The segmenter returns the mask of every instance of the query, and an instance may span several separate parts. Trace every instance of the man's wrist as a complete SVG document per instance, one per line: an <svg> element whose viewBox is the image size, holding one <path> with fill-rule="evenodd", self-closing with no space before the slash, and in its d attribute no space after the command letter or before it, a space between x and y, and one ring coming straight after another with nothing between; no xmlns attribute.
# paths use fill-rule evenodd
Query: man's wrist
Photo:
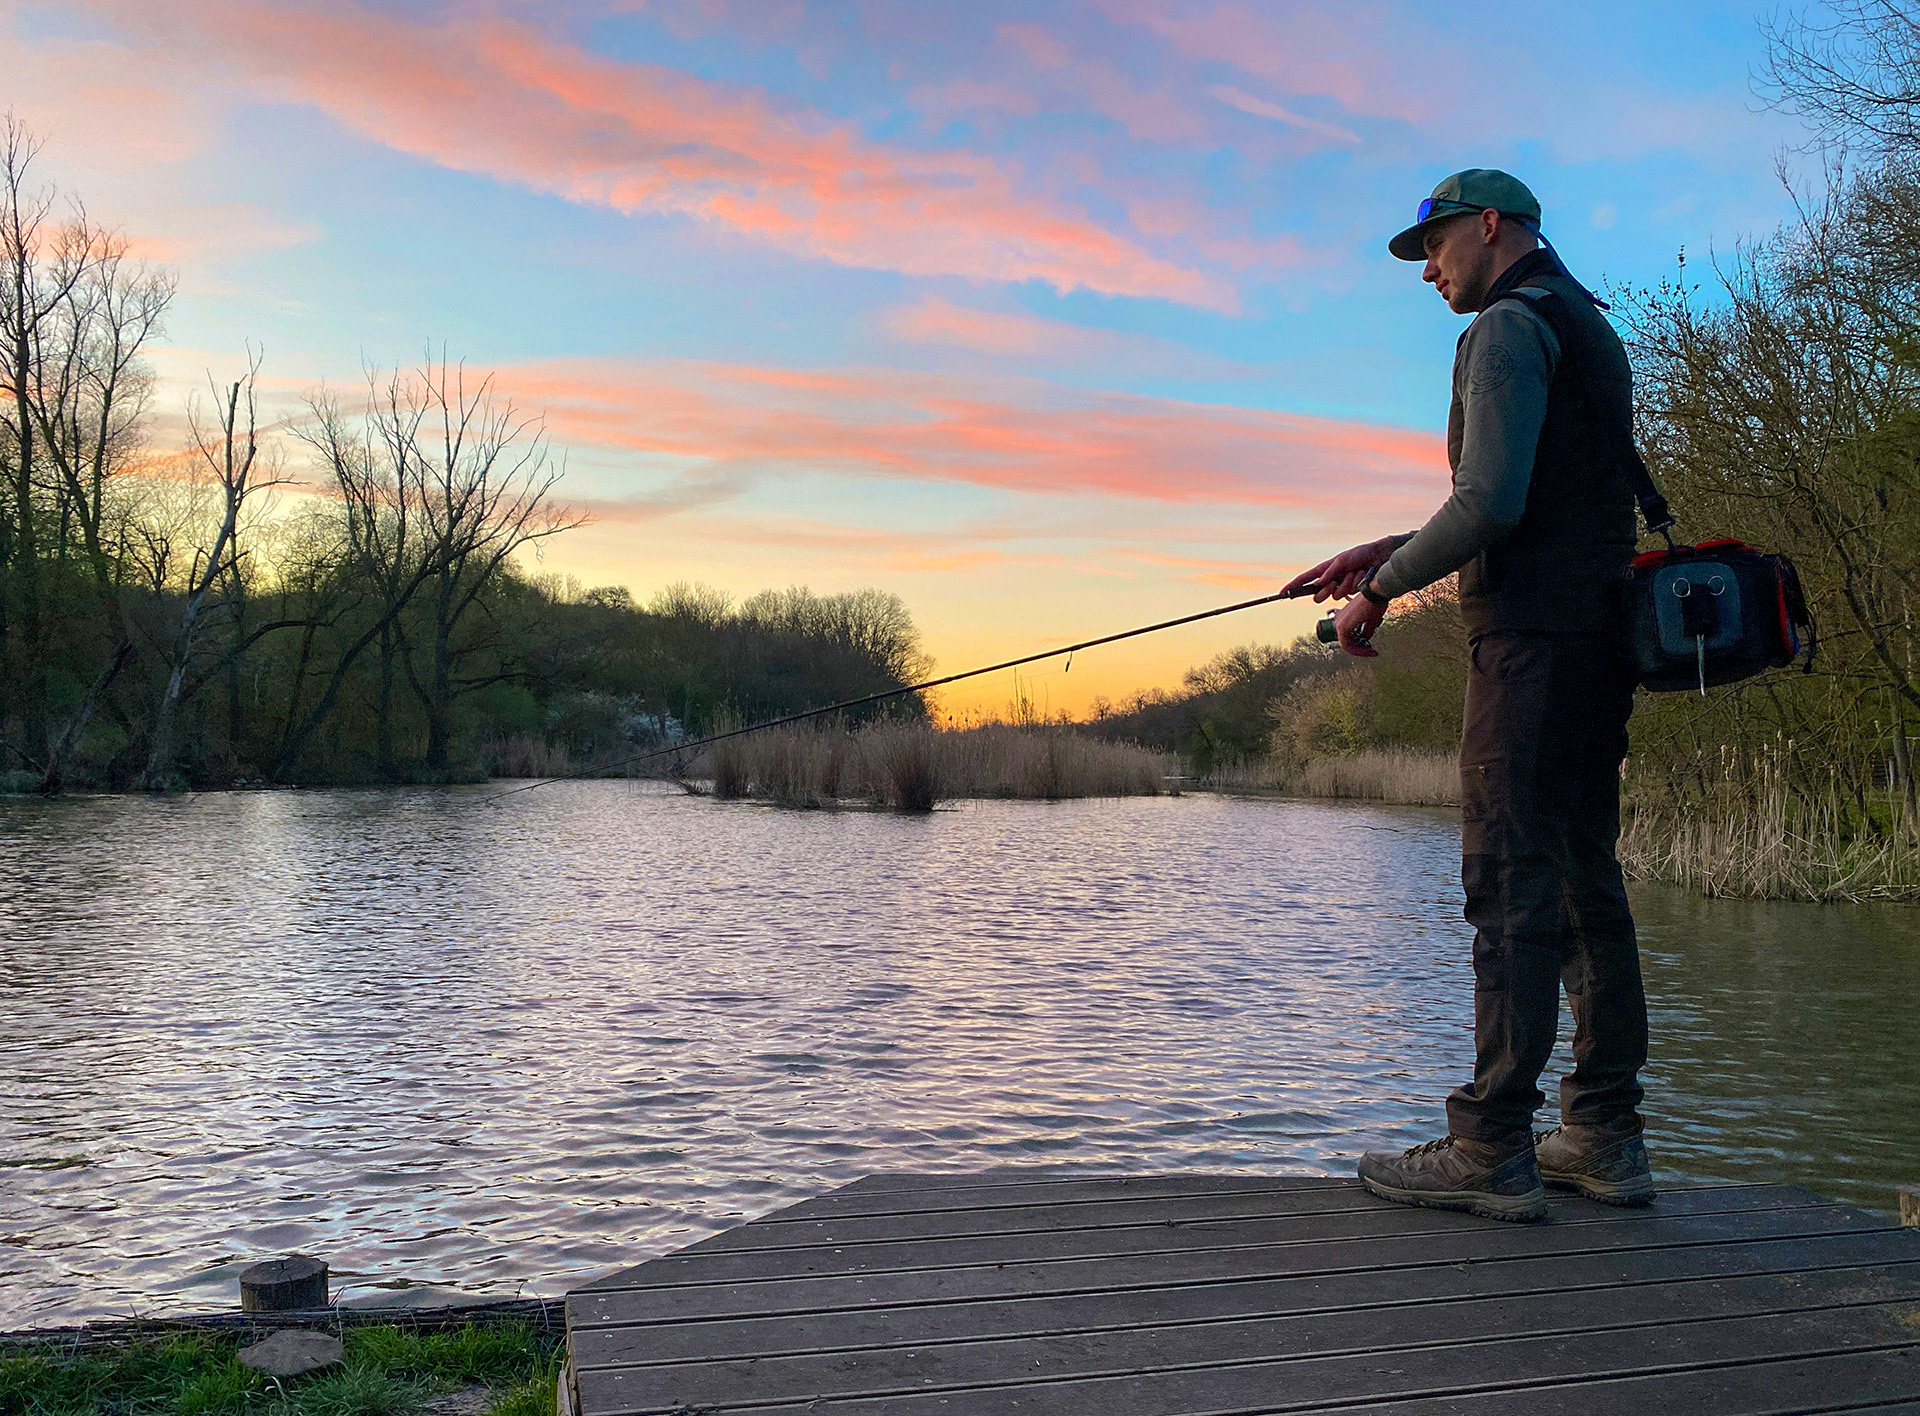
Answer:
<svg viewBox="0 0 1920 1416"><path fill-rule="evenodd" d="M1380 608L1385 608L1391 603L1391 597L1377 589L1374 582L1374 576L1371 573L1359 587L1359 594L1371 604Z"/></svg>

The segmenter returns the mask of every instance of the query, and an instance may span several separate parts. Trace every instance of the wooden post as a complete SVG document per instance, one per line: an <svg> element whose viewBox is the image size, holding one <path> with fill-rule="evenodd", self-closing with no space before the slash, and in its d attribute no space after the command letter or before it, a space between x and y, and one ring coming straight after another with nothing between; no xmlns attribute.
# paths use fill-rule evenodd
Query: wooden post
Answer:
<svg viewBox="0 0 1920 1416"><path fill-rule="evenodd" d="M241 1306L244 1311L275 1312L326 1308L328 1299L328 1267L323 1261L302 1255L292 1255L284 1258L256 1263L240 1273Z"/></svg>
<svg viewBox="0 0 1920 1416"><path fill-rule="evenodd" d="M1906 1227L1920 1228L1920 1185L1899 1186L1899 1210L1901 1224Z"/></svg>
<svg viewBox="0 0 1920 1416"><path fill-rule="evenodd" d="M1909 1230L1920 1230L1920 1186L1901 1186L1901 1224L1905 1224Z"/></svg>

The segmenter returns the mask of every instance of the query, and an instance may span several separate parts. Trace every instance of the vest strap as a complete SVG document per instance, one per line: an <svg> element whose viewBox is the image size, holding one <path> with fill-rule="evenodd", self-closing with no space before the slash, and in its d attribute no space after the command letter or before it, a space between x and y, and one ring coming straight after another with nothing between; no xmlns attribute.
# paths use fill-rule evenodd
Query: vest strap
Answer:
<svg viewBox="0 0 1920 1416"><path fill-rule="evenodd" d="M1662 535L1672 542L1671 531L1675 524L1668 502L1653 478L1635 442L1630 426L1616 451L1625 468L1648 533ZM1548 321L1560 343L1563 361L1570 362L1583 393L1597 415L1602 405L1593 389L1585 362L1573 352L1560 308L1562 297L1556 292L1541 286L1529 286L1522 284L1496 295L1489 305L1507 299L1524 299Z"/></svg>

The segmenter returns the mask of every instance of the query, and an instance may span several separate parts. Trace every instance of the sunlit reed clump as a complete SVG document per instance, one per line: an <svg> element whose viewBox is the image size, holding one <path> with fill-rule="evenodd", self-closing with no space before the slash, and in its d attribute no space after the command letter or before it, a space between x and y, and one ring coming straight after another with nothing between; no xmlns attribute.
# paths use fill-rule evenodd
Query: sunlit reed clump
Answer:
<svg viewBox="0 0 1920 1416"><path fill-rule="evenodd" d="M1627 804L1619 856L1629 876L1679 884L1709 895L1838 902L1920 899L1920 819L1909 789L1892 774L1885 789L1871 793L1847 786L1833 770L1797 764L1791 739L1752 754L1722 749L1716 760L1703 753L1692 771L1629 772Z"/></svg>
<svg viewBox="0 0 1920 1416"><path fill-rule="evenodd" d="M1455 754L1408 749L1367 749L1355 752L1311 757L1303 763L1287 764L1276 755L1251 761L1217 764L1202 780L1203 785L1214 790L1274 791L1325 798L1365 800L1408 805L1457 805L1460 797L1458 760Z"/></svg>
<svg viewBox="0 0 1920 1416"><path fill-rule="evenodd" d="M996 724L946 731L924 723L871 724L850 734L829 728L800 726L772 729L713 744L702 765L717 797L750 797L793 806L821 806L840 800L858 800L906 811L927 811L943 799L978 797L1053 799L1154 794L1165 789L1179 769L1175 758L1131 745L1094 740L1062 729Z"/></svg>
<svg viewBox="0 0 1920 1416"><path fill-rule="evenodd" d="M1411 805L1458 805L1460 798L1460 776L1458 760L1454 755L1410 750L1374 749L1343 756L1322 757L1309 760L1303 773L1306 793L1317 797L1360 799Z"/></svg>

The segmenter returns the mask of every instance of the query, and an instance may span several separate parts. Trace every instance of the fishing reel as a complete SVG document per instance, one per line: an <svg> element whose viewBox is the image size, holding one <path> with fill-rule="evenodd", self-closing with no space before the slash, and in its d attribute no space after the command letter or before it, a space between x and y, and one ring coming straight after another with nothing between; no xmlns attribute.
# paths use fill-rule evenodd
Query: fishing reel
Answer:
<svg viewBox="0 0 1920 1416"><path fill-rule="evenodd" d="M1331 647L1339 644L1339 635L1335 620L1335 613L1330 612L1324 618L1317 622L1315 631L1318 642ZM1357 644L1367 647L1370 643L1369 637L1357 634L1354 639Z"/></svg>

